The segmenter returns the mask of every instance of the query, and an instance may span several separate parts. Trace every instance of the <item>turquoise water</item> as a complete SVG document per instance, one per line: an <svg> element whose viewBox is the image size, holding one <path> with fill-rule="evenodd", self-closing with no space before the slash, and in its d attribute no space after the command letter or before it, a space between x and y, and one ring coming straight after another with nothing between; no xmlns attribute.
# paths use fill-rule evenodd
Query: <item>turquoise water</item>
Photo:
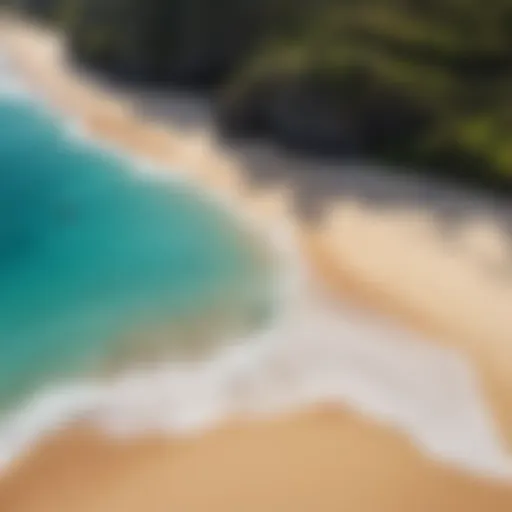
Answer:
<svg viewBox="0 0 512 512"><path fill-rule="evenodd" d="M150 326L170 326L186 318L193 326L210 312L235 308L249 317L264 307L268 278L268 265L262 261L253 241L227 213L183 183L147 179L132 168L130 162L70 136L63 124L35 103L0 99L0 407L60 376L78 375L98 367L121 347L130 334ZM144 335L138 341L144 351ZM169 346L177 341L169 336Z"/></svg>

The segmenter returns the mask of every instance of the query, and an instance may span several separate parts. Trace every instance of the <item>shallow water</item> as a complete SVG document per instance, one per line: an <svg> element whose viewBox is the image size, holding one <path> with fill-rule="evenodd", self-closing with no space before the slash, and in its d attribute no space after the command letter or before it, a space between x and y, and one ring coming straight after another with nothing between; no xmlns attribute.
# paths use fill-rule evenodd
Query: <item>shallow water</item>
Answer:
<svg viewBox="0 0 512 512"><path fill-rule="evenodd" d="M8 87L0 88L0 407L11 404L46 383L61 377L76 376L99 369L123 352L143 353L150 337L143 334L145 329L157 336L160 348L172 350L174 344L186 344L187 326L197 331L197 324L214 318L241 321L256 319L269 303L269 266L255 240L226 212L187 184L149 178L127 158L108 152L73 136L62 120L56 118L35 101L12 94L13 88L10 81Z"/></svg>

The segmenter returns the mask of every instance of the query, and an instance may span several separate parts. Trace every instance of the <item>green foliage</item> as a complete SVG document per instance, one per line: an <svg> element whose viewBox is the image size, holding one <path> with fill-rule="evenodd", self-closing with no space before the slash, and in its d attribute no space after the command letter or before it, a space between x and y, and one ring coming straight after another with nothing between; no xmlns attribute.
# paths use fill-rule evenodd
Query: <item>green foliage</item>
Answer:
<svg viewBox="0 0 512 512"><path fill-rule="evenodd" d="M350 123L352 133L365 151L385 155L398 154L416 161L465 167L469 171L512 177L512 87L512 3L508 0L384 0L336 1L322 0L318 3L302 2L297 10L289 3L289 16L284 15L282 28L276 23L243 69L233 76L226 104L243 103L257 96L254 91L270 81L281 87L283 72L293 75L295 81L328 83L334 109ZM382 116L398 118L402 127L383 121Z"/></svg>
<svg viewBox="0 0 512 512"><path fill-rule="evenodd" d="M322 133L344 147L343 140L350 139L355 149L374 154L399 156L421 162L460 167L472 172L512 177L512 1L505 0L21 0L30 10L58 20L69 28L71 47L79 59L131 77L221 85L219 116L226 123L239 127L254 124L302 143L305 138ZM303 138L296 136L300 124Z"/></svg>

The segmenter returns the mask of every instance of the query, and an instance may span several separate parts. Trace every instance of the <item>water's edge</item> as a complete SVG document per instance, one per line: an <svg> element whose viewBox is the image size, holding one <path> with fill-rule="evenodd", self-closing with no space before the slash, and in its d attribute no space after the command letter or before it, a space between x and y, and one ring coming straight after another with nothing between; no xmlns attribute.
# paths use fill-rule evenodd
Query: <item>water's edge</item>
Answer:
<svg viewBox="0 0 512 512"><path fill-rule="evenodd" d="M165 364L148 372L141 369L106 385L87 382L49 391L11 417L0 432L1 459L6 464L49 430L69 424L70 420L84 418L113 435L133 435L167 431L174 435L195 433L214 426L231 417L260 417L323 402L348 406L407 434L426 455L478 474L510 479L512 472L512 464L504 449L472 368L458 353L436 347L383 322L364 316L343 306L332 309L313 293L307 294L302 287L302 294L291 303L287 303L277 323L266 330L227 346L207 361L185 364Z"/></svg>

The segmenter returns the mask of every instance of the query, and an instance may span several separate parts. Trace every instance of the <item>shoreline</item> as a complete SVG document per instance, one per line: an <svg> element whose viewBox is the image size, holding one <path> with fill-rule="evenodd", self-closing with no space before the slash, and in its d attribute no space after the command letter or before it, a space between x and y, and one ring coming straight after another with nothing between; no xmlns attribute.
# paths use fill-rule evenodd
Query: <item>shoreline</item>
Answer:
<svg viewBox="0 0 512 512"><path fill-rule="evenodd" d="M272 205L279 213L275 216L293 223L299 251L303 255L314 276L328 292L365 309L382 313L413 331L427 336L434 343L459 350L467 356L478 371L512 453L512 361L509 346L512 335L512 261L511 207L455 187L446 191L438 184L417 178L408 181L393 177L383 170L383 188L360 185L354 176L359 170L334 168L327 164L319 170L323 188L331 186L335 193L341 188L332 173L348 173L348 178L339 180L349 191L341 190L339 199L331 194L321 201L323 206L315 221L301 219L294 207L298 193L294 186L294 164L305 188L315 193L316 174L310 163L301 165L301 157L286 159L263 150L263 163L258 163L258 155L252 156L252 149L238 151L220 143L210 126L201 131L201 122L196 119L182 137L173 115L159 114L159 105L164 112L168 106L165 94L153 102L144 87L124 87L99 80L99 84L130 105L135 115L147 113L142 119L172 134L178 141L195 139L200 147L201 138L210 141L217 157L230 163L212 165L204 158L191 158L192 167L198 174L210 166L212 172L202 176L202 183L207 186L237 182L247 191L247 197L241 198L242 210L254 199L247 190L253 177L257 181L262 166L269 164L272 171L280 163L288 167L276 182L259 183L262 195L269 194ZM379 182L379 174L373 170L360 181ZM222 176L228 168L230 178L214 177L215 172ZM97 77L93 74L91 81L96 84ZM394 193L388 189L396 186L398 190ZM309 172L311 178L303 178Z"/></svg>
<svg viewBox="0 0 512 512"><path fill-rule="evenodd" d="M389 303L388 297L380 298L375 288L380 288L377 286L372 286L372 278L370 273L369 278L369 291L365 293L365 286L361 285L361 275L365 275L366 269L355 269L355 282L352 291L345 278L345 284L343 284L343 273L339 268L339 258L337 258L336 246L333 247L333 239L336 239L335 232L328 230L333 228L326 227L310 233L304 226L299 227L297 221L291 217L291 208L286 199L286 190L283 192L270 190L267 194L263 194L255 198L240 197L236 195L241 191L237 187L244 184L243 176L240 176L238 168L232 163L226 166L224 161L220 160L213 162L211 158L212 152L218 149L212 146L213 142L207 135L199 135L193 140L189 139L185 142L184 138L171 132L169 133L165 127L159 126L152 130L145 122L143 130L150 129L148 137L143 136L145 132L141 132L137 126L138 120L127 115L126 107L119 104L115 103L111 112L106 110L97 116L93 115L84 122L90 123L89 128L91 128L102 136L111 136L117 132L121 124L125 127L127 122L133 122L132 128L126 133L124 142L130 146L130 149L142 149L144 154L147 150L152 154L157 156L156 160L165 167L169 167L169 162L173 161L174 167L177 165L177 160L181 159L178 165L181 169L186 169L199 176L198 182L201 186L213 188L216 186L228 194L234 194L235 201L240 201L240 206L246 208L249 203L263 218L267 217L266 224L268 226L268 219L285 219L290 222L301 231L299 235L301 246L310 258L307 262L314 267L318 272L317 277L320 277L318 285L323 281L322 287L326 284L332 285L332 291L333 295L340 295L345 299L350 298L357 299L358 297L363 298L362 303L371 307L380 302L385 306L387 302ZM497 500L503 500L503 504L507 503L510 508L512 497L507 489L503 490L493 485L482 482L475 483L472 478L465 476L454 476L458 472L442 468L442 465L433 464L432 475L448 473L450 476L442 478L456 478L451 482L454 487L450 490L449 484L443 484L439 476L432 476L434 483L429 492L440 492L440 507L447 507L450 500L450 496L458 485L468 493L468 499L467 503L472 504L469 498L472 494L467 489L474 489L473 497L480 492L484 494L489 493L490 499L492 499L493 493L496 492ZM344 429L343 425L348 420L350 424L355 423L358 427L365 424L365 420L361 418L356 414L350 414L350 419L346 420L347 413L338 413L328 414L326 421L324 413L320 413L321 420L317 419L318 413L309 413L302 417L291 420L278 420L277 423L282 422L288 425L283 429L291 435L292 437L296 431L301 429L304 424L308 425L312 422L315 426L314 430L316 435L312 436L310 432L306 433L308 451L320 441L316 440L317 434L321 432L326 428L336 430L339 428ZM25 505L17 503L23 503L23 499L16 492L11 490L21 485L20 483L26 481L27 477L24 473L24 469L20 469L21 474L19 482L14 484L10 486L7 482L6 487L0 488L0 503L9 503L9 500L14 500L15 506L7 509L11 512L35 510L30 507L30 498ZM52 476L50 473L47 477L49 480L48 485L59 485L55 483L62 477L64 469L62 465L62 459L60 455L54 455L54 453L60 453L60 443L67 447L66 436L56 441L57 448L54 451L50 450L50 455L44 454L38 459L36 450L35 458L42 461L43 466L48 463L51 468L54 463L56 469L50 471L55 479L53 484L51 484ZM359 441L358 447L364 451L364 444L375 436L380 439L382 435L386 438L382 442L385 447L389 441L386 436L389 435L399 438L398 445L402 447L399 450L405 449L404 446L408 447L410 443L404 434L389 433L389 427L383 426L379 423L369 429L371 433L367 432L369 437ZM417 469L425 464L432 467L432 463L424 460L419 452L412 456L413 461L412 466L416 472L414 477L411 477L420 489L422 484L421 480L425 478L424 471ZM259 437L259 429L268 430L269 427L256 421L256 425L249 426L241 428L242 432L257 432L254 434L241 434L248 435L251 439L247 446L254 445L254 440L251 436ZM344 471L347 476L356 463L357 457L357 453L352 453L352 462L344 461L350 467L343 469L343 461L337 461L342 464L340 471ZM497 411L498 416L502 415L503 411L512 415L512 410L508 410L507 405L511 396L506 396L502 402L500 402L501 406ZM482 354L482 350L475 352L474 346L469 348L469 353L473 356L477 355L477 365L482 372L482 360L478 360ZM343 501L344 497L341 495L332 496L334 490L332 487L329 492L331 493L331 498L336 501L336 507L344 505ZM156 464L156 467L164 466L159 470L155 469L155 473L161 474L168 464L174 464L173 460L163 462L161 461ZM228 446L227 452L231 454L234 448L228 448L232 442L231 436L225 436L226 438L220 444L224 446ZM48 510L55 511L66 510L65 506L62 501L60 505L53 505L54 509L48 504ZM216 460L213 456L210 461L208 457L200 463L205 463L207 467L215 467ZM372 485L378 488L382 485L382 479L386 473L382 473L375 480ZM196 508L192 508L189 510L205 510L209 502L206 500L202 505L198 504ZM272 438L273 434L265 434L271 439L270 446L275 446L279 447L279 442ZM30 456L26 464L22 461L21 468L29 468L25 471L31 472ZM493 387L490 394L494 396L503 393L503 388L497 389ZM157 446L164 447L176 443L176 441L162 441ZM72 447L70 453L82 450L75 442L71 442ZM97 507L88 509L84 507L83 511L92 512L98 512L103 509ZM96 462L92 462L93 465L101 464L101 458L104 456L100 454L96 458ZM427 320L426 326L423 330L428 332L433 323ZM395 500L400 498L399 493L399 489L395 488L392 492L394 492ZM177 158L176 153L169 155L169 147L174 148L180 156ZM296 503L294 508L284 508L278 509L283 511L290 510L299 510ZM100 102L95 104L97 109L101 101L105 101L105 107L111 103L103 98ZM400 474L404 478L404 474L402 470L398 471L394 476L396 480ZM217 430L210 434L206 434L206 438L215 437ZM445 332L443 329L437 329L443 340ZM278 495L284 491L278 489L274 489L274 495ZM369 508L359 507L353 510L372 510ZM472 503L476 507L482 507L484 502L482 500L479 505ZM114 503L118 503L121 498L116 496ZM343 417L341 424L336 418L339 416ZM324 510L339 510L339 508L325 508ZM493 403L496 412L496 398L493 398ZM231 504L232 510L241 510ZM328 464L335 467L336 463L333 461ZM119 484L121 489L118 488L118 495L124 484ZM88 92L91 98L94 96L94 92ZM409 319L414 316L409 313L406 313ZM200 445L204 442L200 439L196 442ZM82 112L89 107L81 106ZM495 510L499 510L501 505L497 504ZM456 341L451 346L460 346ZM465 505L467 510L472 510L469 505ZM439 510L452 510L448 508L439 508ZM334 433L329 439L336 439ZM310 468L312 476L315 468ZM219 510L227 510L219 505ZM303 508L309 511L314 510L311 508ZM392 312L396 311L396 307L392 307ZM323 467L324 462L319 462L320 466ZM134 474L137 474L138 470L134 468ZM481 508L474 508L474 510L484 510ZM133 476L134 480L138 480L137 476ZM199 449L191 448L192 452ZM90 99L93 104L96 99ZM319 491L319 496L325 492ZM281 494L281 499L287 498ZM141 510L138 508L132 508L132 510ZM220 159L221 155L214 155ZM139 461L133 463L138 466ZM460 482L456 484L454 482L459 480L460 478ZM381 441L376 443L379 447ZM96 440L91 445L95 446ZM137 446L137 441L132 444ZM128 453L132 448L127 448ZM41 507L37 512L42 512ZM459 339L455 335L454 340ZM503 418L500 418L503 426ZM44 448L46 443L43 443L43 452ZM154 462L148 462L149 466ZM187 499L191 499L190 493ZM426 493L424 499L428 499ZM170 500L165 506L169 506ZM360 246L356 249L361 251ZM111 114L113 118L108 118ZM192 446L196 441L192 441ZM502 510L506 510L505 505ZM186 440L185 444L190 443ZM245 448L250 451L253 449ZM36 467L39 463L40 462L36 462ZM386 309L385 307L377 309ZM137 447L133 449L138 451ZM384 450L389 455L393 450L389 453ZM391 463L388 457L388 463ZM395 510L397 501L395 501ZM222 174L225 169L226 173ZM368 239L364 242L368 243ZM359 256L363 253L359 252ZM505 387L505 391L509 388ZM382 434L383 430L386 434ZM52 499L56 499L55 495ZM98 441L98 444L103 444ZM219 448L214 449L219 451ZM18 472L15 469L14 473ZM232 476L234 471L231 471ZM501 504L501 501L496 502ZM50 461L47 463L43 461ZM481 489L488 489L483 491ZM20 502L15 500L22 500ZM107 507L107 505L100 506ZM67 506L69 507L69 501Z"/></svg>

